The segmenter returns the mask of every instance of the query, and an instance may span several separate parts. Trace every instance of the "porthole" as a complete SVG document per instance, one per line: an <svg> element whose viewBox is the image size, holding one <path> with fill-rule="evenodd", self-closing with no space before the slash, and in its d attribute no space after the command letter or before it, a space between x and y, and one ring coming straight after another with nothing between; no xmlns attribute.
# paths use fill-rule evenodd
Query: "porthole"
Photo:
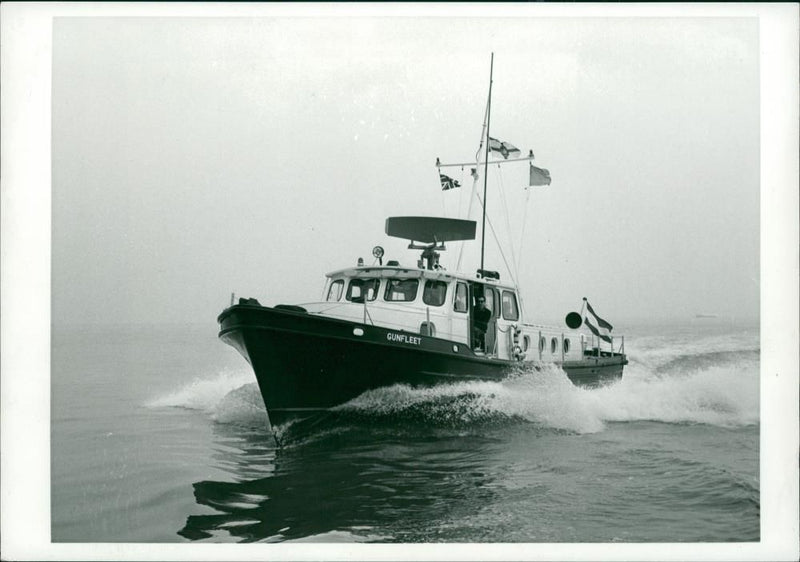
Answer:
<svg viewBox="0 0 800 562"><path fill-rule="evenodd" d="M546 344L546 338L543 336L541 336L539 340L539 351L540 353L544 351Z"/></svg>
<svg viewBox="0 0 800 562"><path fill-rule="evenodd" d="M570 347L570 340L569 338L565 338L563 344L563 350L565 354L568 353L569 353Z"/></svg>
<svg viewBox="0 0 800 562"><path fill-rule="evenodd" d="M550 346L551 350L551 353L556 353L556 352L558 348L558 341L556 337L552 337L551 340Z"/></svg>
<svg viewBox="0 0 800 562"><path fill-rule="evenodd" d="M527 352L530 346L530 337L526 335L523 339L523 349L526 353Z"/></svg>

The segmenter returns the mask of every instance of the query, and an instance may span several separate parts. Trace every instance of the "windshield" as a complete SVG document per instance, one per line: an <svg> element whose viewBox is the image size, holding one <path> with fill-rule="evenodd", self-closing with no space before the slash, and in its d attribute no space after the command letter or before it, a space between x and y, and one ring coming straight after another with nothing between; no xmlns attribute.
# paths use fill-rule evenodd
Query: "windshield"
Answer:
<svg viewBox="0 0 800 562"><path fill-rule="evenodd" d="M389 279L386 288L384 295L384 300L391 302L407 302L415 300L419 283L418 279Z"/></svg>
<svg viewBox="0 0 800 562"><path fill-rule="evenodd" d="M441 306L445 301L447 289L447 283L442 281L428 280L424 284L423 299L423 303L433 306Z"/></svg>
<svg viewBox="0 0 800 562"><path fill-rule="evenodd" d="M346 294L346 300L351 301L355 300L359 301L366 297L366 300L373 301L377 298L378 290L380 283L380 279L351 279Z"/></svg>

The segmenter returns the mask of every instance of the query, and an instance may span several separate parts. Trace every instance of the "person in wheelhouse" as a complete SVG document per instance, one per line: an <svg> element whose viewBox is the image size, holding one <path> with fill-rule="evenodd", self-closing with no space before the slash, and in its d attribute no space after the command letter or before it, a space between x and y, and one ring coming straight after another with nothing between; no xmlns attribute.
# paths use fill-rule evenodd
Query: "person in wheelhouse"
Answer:
<svg viewBox="0 0 800 562"><path fill-rule="evenodd" d="M477 299L477 303L473 311L472 346L474 350L485 351L485 338L489 323L492 313L486 306L485 298L484 294L480 294Z"/></svg>

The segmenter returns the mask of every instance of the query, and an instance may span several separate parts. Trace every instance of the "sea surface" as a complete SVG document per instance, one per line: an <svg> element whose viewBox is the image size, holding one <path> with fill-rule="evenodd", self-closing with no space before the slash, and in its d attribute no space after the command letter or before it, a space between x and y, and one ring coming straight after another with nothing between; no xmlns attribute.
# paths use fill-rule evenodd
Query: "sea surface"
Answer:
<svg viewBox="0 0 800 562"><path fill-rule="evenodd" d="M556 368L530 372L502 382L458 383L426 390L397 386L368 392L328 413L270 429L252 372L243 358L216 339L216 326L54 326L52 334L52 542L470 542L702 542L759 540L759 326L714 319L689 319L684 323L622 326L630 362L620 383L594 390L575 387Z"/></svg>

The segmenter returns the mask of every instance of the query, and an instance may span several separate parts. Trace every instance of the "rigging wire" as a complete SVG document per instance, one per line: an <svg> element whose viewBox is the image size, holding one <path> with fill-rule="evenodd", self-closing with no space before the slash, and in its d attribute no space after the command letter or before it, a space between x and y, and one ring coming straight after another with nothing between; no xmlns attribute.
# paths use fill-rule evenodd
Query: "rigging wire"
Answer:
<svg viewBox="0 0 800 562"><path fill-rule="evenodd" d="M462 210L464 199L465 199L464 194L465 189L463 187L459 187L459 192L457 212L456 218L462 218ZM461 170L460 185L463 186L464 184L464 168L462 165Z"/></svg>
<svg viewBox="0 0 800 562"><path fill-rule="evenodd" d="M523 246L525 238L524 235L527 222L528 209L531 190L531 186L525 187L526 194L522 224L520 236L520 240L518 254L517 271L518 277L520 274L521 262L523 258ZM519 300L520 311L524 316L525 312L525 307L522 292L520 287L517 287L517 292Z"/></svg>
<svg viewBox="0 0 800 562"><path fill-rule="evenodd" d="M470 194L467 215L467 220L471 219L472 209L473 203L478 195L477 191L477 187L479 176L477 173L474 175L472 175L473 180L472 189ZM465 245L465 241L460 241L460 248L456 268L457 271L461 271L461 266ZM476 168L477 170L477 163Z"/></svg>
<svg viewBox="0 0 800 562"><path fill-rule="evenodd" d="M479 141L479 146L476 152L475 159L475 173L471 175L473 182L472 189L470 195L466 219L471 220L473 202L477 199L479 200L477 187L480 176L479 172L481 160L480 156L484 145L484 140L486 136L486 130L490 104L490 98L488 98L486 104L483 123L481 129L481 135ZM461 241L458 259L457 261L456 270L460 272L465 245L465 241Z"/></svg>
<svg viewBox="0 0 800 562"><path fill-rule="evenodd" d="M486 215L486 219L492 233L498 246L498 250L508 271L512 281L513 285L518 289L518 284L514 275L512 269L509 265L498 238L491 221L488 215ZM483 206L483 202L478 194L477 198L482 207Z"/></svg>
<svg viewBox="0 0 800 562"><path fill-rule="evenodd" d="M446 207L445 198L446 200L445 190L441 186L441 169L437 167L437 172L439 177L440 185L440 199L442 211L442 216L446 217L448 216Z"/></svg>
<svg viewBox="0 0 800 562"><path fill-rule="evenodd" d="M508 236L511 255L512 264L515 268L514 272L515 276L519 277L519 272L517 266L517 261L514 250L514 246L512 236L512 232L507 202L505 195L505 187L504 187L502 171L498 165L497 173L500 195L505 215L507 232ZM499 247L501 244L500 240L495 239Z"/></svg>
<svg viewBox="0 0 800 562"><path fill-rule="evenodd" d="M484 118L482 126L481 135L478 149L477 149L475 158L477 163L481 162L480 161L480 157L486 136L487 121L488 119L490 103L490 99L487 99L487 101Z"/></svg>
<svg viewBox="0 0 800 562"><path fill-rule="evenodd" d="M520 263L522 259L523 253L524 235L527 222L528 209L531 190L531 186L527 186L529 187L525 187L526 195L524 206L524 211L521 229L519 247L518 256L519 254L519 259L517 263L517 269L518 275L520 270Z"/></svg>

